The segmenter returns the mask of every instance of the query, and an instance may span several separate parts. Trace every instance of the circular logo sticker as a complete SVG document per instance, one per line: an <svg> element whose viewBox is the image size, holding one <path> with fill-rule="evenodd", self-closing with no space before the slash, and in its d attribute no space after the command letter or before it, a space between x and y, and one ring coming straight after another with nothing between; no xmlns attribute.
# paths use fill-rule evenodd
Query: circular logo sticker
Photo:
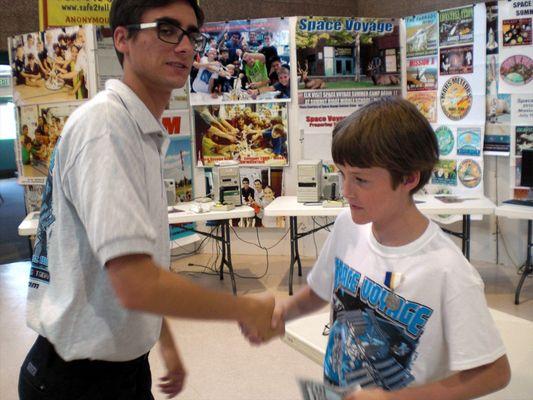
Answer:
<svg viewBox="0 0 533 400"><path fill-rule="evenodd" d="M467 115L471 108L472 104L472 91L468 82L463 77L455 76L446 81L442 89L440 96L440 102L443 112L448 118L455 121L463 119Z"/></svg>
<svg viewBox="0 0 533 400"><path fill-rule="evenodd" d="M511 85L520 86L528 84L533 78L533 60L529 57L525 55L514 55L508 58L500 65L500 74L504 81Z"/></svg>
<svg viewBox="0 0 533 400"><path fill-rule="evenodd" d="M473 188L479 185L482 177L480 165L472 159L466 159L461 162L459 166L458 173L459 179L464 186L468 188Z"/></svg>
<svg viewBox="0 0 533 400"><path fill-rule="evenodd" d="M454 137L452 132L450 128L446 126L440 126L435 132L436 136L438 140L439 151L440 155L444 156L450 154L453 149L454 145Z"/></svg>

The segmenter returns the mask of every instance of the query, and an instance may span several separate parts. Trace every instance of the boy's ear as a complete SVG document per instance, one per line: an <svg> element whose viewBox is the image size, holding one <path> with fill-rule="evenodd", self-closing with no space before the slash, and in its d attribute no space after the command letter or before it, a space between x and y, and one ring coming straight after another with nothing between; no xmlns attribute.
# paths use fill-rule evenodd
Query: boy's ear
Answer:
<svg viewBox="0 0 533 400"><path fill-rule="evenodd" d="M405 176L402 183L405 186L410 190L416 187L418 184L420 180L420 171L415 171L410 174Z"/></svg>

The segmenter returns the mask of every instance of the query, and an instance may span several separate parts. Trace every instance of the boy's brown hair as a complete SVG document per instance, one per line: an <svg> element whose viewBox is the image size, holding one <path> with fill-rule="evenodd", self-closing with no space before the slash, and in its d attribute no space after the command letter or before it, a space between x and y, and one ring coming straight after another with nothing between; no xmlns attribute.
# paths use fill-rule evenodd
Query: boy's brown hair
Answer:
<svg viewBox="0 0 533 400"><path fill-rule="evenodd" d="M409 192L413 194L422 188L429 180L432 171L439 158L438 142L434 132L427 120L417 109L413 104L399 97L384 97L366 105L353 113L337 124L333 131L332 150L333 161L337 164L363 168L380 167L388 170L391 175L393 190L413 172L420 171L420 180L417 186Z"/></svg>

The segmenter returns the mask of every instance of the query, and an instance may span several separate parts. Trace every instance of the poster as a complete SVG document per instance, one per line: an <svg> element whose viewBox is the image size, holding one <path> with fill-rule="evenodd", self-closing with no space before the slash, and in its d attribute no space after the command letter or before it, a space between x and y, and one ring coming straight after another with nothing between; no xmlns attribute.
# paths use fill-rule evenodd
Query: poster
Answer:
<svg viewBox="0 0 533 400"><path fill-rule="evenodd" d="M19 176L19 182L23 184L44 184L48 173L49 162L55 145L70 114L77 108L78 104L74 103L54 103L47 104L24 106L20 107L19 112L19 130L17 138L18 144L17 161Z"/></svg>
<svg viewBox="0 0 533 400"><path fill-rule="evenodd" d="M432 56L430 57L425 57L409 59L407 61L407 91L428 90L436 90L438 77L437 68L437 57Z"/></svg>
<svg viewBox="0 0 533 400"><path fill-rule="evenodd" d="M397 22L385 19L354 18L342 17L298 17L296 29L297 63L299 84L298 101L301 108L357 107L369 98L391 95L399 95L400 75L400 56L399 33ZM358 90L367 91L360 95Z"/></svg>
<svg viewBox="0 0 533 400"><path fill-rule="evenodd" d="M438 18L438 12L428 12L430 13L420 14L413 16L405 17L406 35L406 52L408 58L429 55L433 55L437 54L439 37Z"/></svg>
<svg viewBox="0 0 533 400"><path fill-rule="evenodd" d="M472 89L468 81L462 77L454 76L445 82L440 92L439 103L444 114L449 120L458 121L464 119L470 111L472 107L473 98Z"/></svg>
<svg viewBox="0 0 533 400"><path fill-rule="evenodd" d="M509 155L511 138L510 132L511 128L511 95L499 93L499 75L498 12L498 1L486 3L486 72L486 117L484 143L483 149L486 155L497 155L502 156Z"/></svg>
<svg viewBox="0 0 533 400"><path fill-rule="evenodd" d="M25 199L26 213L28 214L35 211L40 211L43 192L45 185L24 185L24 195Z"/></svg>
<svg viewBox="0 0 533 400"><path fill-rule="evenodd" d="M278 102L272 103L236 104L221 105L199 106L194 107L196 153L197 157L197 166L213 166L216 162L224 160L238 160L241 164L256 165L284 166L288 164L288 114L286 103Z"/></svg>
<svg viewBox="0 0 533 400"><path fill-rule="evenodd" d="M97 90L100 91L105 89L105 82L110 79L121 79L123 75L123 70L119 62L114 46L112 32L110 28L102 26L95 27L96 40L95 55L97 78Z"/></svg>
<svg viewBox="0 0 533 400"><path fill-rule="evenodd" d="M192 138L189 120L189 112L180 110L167 110L162 114L161 122L169 134L170 138L169 146L166 154L164 166L164 178L167 182L167 187L174 188L175 193L175 202L184 202L193 200L192 175Z"/></svg>
<svg viewBox="0 0 533 400"><path fill-rule="evenodd" d="M445 75L468 74L472 73L474 68L473 59L473 45L464 45L462 46L458 46L440 49L440 75Z"/></svg>
<svg viewBox="0 0 533 400"><path fill-rule="evenodd" d="M208 38L208 43L203 54L199 55L193 65L190 80L190 100L192 105L263 101L271 102L278 100L287 102L290 98L290 68L289 19L279 18L268 19L240 20L225 22L210 22L203 25L202 31Z"/></svg>
<svg viewBox="0 0 533 400"><path fill-rule="evenodd" d="M437 122L437 93L433 91L416 91L412 92L407 92L407 100L414 104L424 117L431 123Z"/></svg>
<svg viewBox="0 0 533 400"><path fill-rule="evenodd" d="M108 19L111 7L112 0L70 0L66 2L62 0L39 0L39 13L40 29L44 30L48 28L61 27L86 24L109 25Z"/></svg>
<svg viewBox="0 0 533 400"><path fill-rule="evenodd" d="M483 127L451 124L433 125L438 142L440 159L433 171L429 184L424 188L428 193L438 194L475 195L482 189L483 165L483 149L484 131Z"/></svg>
<svg viewBox="0 0 533 400"><path fill-rule="evenodd" d="M528 94L533 93L533 46L531 37L532 32L533 3L530 1L500 1L498 4L499 44L499 62L500 92L510 94Z"/></svg>
<svg viewBox="0 0 533 400"><path fill-rule="evenodd" d="M467 7L444 10L439 12L439 43L440 47L472 42L474 37L474 18L473 20L474 9L473 5Z"/></svg>
<svg viewBox="0 0 533 400"><path fill-rule="evenodd" d="M181 202L192 201L194 197L193 182L192 139L189 116L188 110L166 110L161 117L161 122L169 134L170 140L164 162L163 176L166 190L167 204L172 205ZM182 229L181 226L185 226L190 229L194 228L195 224L192 223L188 224L176 224L170 226L170 239L173 243L178 239L195 236L194 232Z"/></svg>
<svg viewBox="0 0 533 400"><path fill-rule="evenodd" d="M79 100L83 100L89 97L92 76L89 63L91 48L87 43L88 27L73 26L64 28L24 34L15 36L8 39L9 53L13 76L13 97L16 104L22 105Z"/></svg>

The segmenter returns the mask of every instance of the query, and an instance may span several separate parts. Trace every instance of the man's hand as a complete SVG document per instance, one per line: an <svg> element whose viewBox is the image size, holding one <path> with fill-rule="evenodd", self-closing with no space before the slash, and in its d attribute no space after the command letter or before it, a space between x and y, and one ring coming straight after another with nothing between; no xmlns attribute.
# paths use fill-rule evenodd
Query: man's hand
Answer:
<svg viewBox="0 0 533 400"><path fill-rule="evenodd" d="M258 345L266 342L275 336L283 335L285 331L284 314L282 307L278 304L282 304L276 301L272 312L270 317L267 337L261 335L259 331L251 326L241 322L240 325L241 331L251 344Z"/></svg>
<svg viewBox="0 0 533 400"><path fill-rule="evenodd" d="M160 379L159 387L163 393L165 393L169 399L174 397L181 392L184 386L186 375L186 370L175 346L173 345L169 346L160 342L161 346L160 347L161 354L167 370L167 374Z"/></svg>

